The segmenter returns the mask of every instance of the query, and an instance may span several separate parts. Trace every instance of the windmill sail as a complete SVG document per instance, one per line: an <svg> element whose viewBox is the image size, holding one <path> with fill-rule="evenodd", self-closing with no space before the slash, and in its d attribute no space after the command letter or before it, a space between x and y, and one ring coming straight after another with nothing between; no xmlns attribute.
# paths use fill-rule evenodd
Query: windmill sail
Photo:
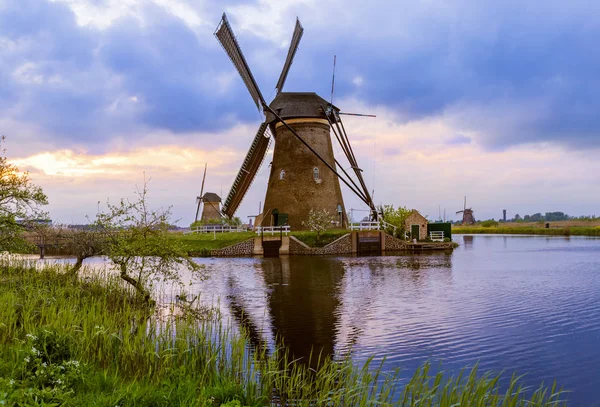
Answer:
<svg viewBox="0 0 600 407"><path fill-rule="evenodd" d="M267 124L265 121L259 128L250 148L238 173L222 209L223 214L229 217L233 216L256 175L267 151L270 140L270 138L264 136L267 129Z"/></svg>
<svg viewBox="0 0 600 407"><path fill-rule="evenodd" d="M195 222L197 222L200 209L202 202L203 193L205 180L206 176L207 167L207 163L205 163L204 175L203 177L200 195L199 196L197 200L198 200L198 203L195 218Z"/></svg>
<svg viewBox="0 0 600 407"><path fill-rule="evenodd" d="M297 51L304 30L297 17L294 31L287 56L280 76L278 81L276 85L277 93L278 95L282 90L284 85L289 71L295 55Z"/></svg>
<svg viewBox="0 0 600 407"><path fill-rule="evenodd" d="M262 107L265 103L264 99L245 59L229 23L225 13L224 13L221 21L214 33L220 43L233 63L244 82L251 96L259 109L262 109Z"/></svg>

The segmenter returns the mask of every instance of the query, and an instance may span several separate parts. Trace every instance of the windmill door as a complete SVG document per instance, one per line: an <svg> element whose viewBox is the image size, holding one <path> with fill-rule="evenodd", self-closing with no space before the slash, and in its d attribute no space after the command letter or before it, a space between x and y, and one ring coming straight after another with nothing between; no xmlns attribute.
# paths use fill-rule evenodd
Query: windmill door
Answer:
<svg viewBox="0 0 600 407"><path fill-rule="evenodd" d="M419 225L411 225L411 238L414 239L420 240L419 231Z"/></svg>

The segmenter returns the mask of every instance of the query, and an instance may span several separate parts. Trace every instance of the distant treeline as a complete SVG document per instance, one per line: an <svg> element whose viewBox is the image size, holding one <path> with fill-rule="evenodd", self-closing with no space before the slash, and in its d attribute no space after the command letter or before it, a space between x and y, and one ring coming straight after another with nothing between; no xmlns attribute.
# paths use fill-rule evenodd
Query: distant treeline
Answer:
<svg viewBox="0 0 600 407"><path fill-rule="evenodd" d="M532 215L526 215L522 217L517 213L511 221L519 222L520 221L527 222L554 221L577 220L591 220L596 219L596 215L586 216L570 216L563 212L546 212L544 215L540 213L536 213Z"/></svg>

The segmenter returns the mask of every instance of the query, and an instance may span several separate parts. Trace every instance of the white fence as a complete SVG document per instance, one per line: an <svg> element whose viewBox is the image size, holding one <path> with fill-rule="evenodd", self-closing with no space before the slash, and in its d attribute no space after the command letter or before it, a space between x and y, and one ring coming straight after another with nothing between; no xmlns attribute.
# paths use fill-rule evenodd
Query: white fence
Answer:
<svg viewBox="0 0 600 407"><path fill-rule="evenodd" d="M261 226L257 226L255 230L258 235L270 233L272 235L274 235L274 233L283 233L287 236L290 231L290 226L267 226L263 227Z"/></svg>
<svg viewBox="0 0 600 407"><path fill-rule="evenodd" d="M248 230L243 226L216 225L202 225L204 226L199 226L192 228L188 231L184 232L184 234L201 233L216 233L239 232L244 232Z"/></svg>
<svg viewBox="0 0 600 407"><path fill-rule="evenodd" d="M442 231L431 231L430 234L430 239L433 241L438 241L443 242L444 240L444 232Z"/></svg>
<svg viewBox="0 0 600 407"><path fill-rule="evenodd" d="M366 230L377 230L389 228L393 228L394 234L397 229L397 227L383 220L378 221L365 221L357 223L350 223L350 229L354 231L355 230L361 231Z"/></svg>
<svg viewBox="0 0 600 407"><path fill-rule="evenodd" d="M397 228L396 226L384 221L385 220L380 220L381 226L382 229L391 228L393 229L393 234L395 235Z"/></svg>
<svg viewBox="0 0 600 407"><path fill-rule="evenodd" d="M369 222L365 221L363 222L350 224L350 229L354 231L355 230L363 231L364 230L379 230L381 226L379 222Z"/></svg>

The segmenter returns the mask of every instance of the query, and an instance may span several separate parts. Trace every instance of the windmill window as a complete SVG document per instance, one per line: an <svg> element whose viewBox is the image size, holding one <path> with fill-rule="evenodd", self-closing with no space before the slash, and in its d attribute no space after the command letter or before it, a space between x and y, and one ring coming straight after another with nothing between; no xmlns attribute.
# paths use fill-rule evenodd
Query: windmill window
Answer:
<svg viewBox="0 0 600 407"><path fill-rule="evenodd" d="M284 180L285 178L285 170L282 169L280 172L279 177L280 180Z"/></svg>
<svg viewBox="0 0 600 407"><path fill-rule="evenodd" d="M313 170L313 177L316 182L320 182L321 181L320 176L320 172L318 167L314 167Z"/></svg>

